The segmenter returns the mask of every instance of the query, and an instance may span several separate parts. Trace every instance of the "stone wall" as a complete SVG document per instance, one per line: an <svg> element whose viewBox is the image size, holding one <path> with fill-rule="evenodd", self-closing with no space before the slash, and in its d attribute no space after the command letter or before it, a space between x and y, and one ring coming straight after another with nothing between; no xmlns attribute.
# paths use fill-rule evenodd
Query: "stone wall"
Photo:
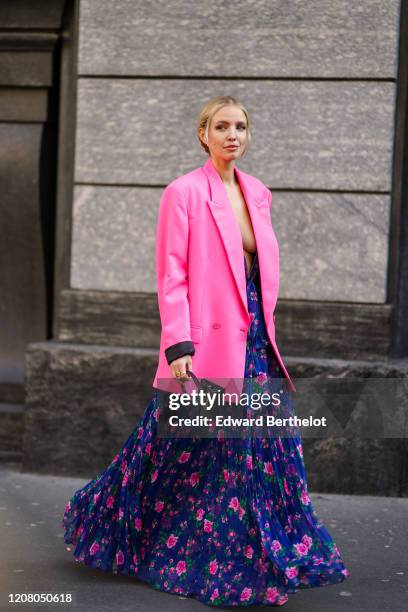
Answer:
<svg viewBox="0 0 408 612"><path fill-rule="evenodd" d="M65 195L59 209L58 253L59 277L54 342L31 345L27 352L27 399L24 468L55 473L93 475L107 465L146 408L158 355L159 320L155 292L155 222L162 189L175 177L205 163L206 157L195 136L195 122L202 105L215 94L237 95L249 109L253 134L250 152L237 166L259 177L273 191L272 221L280 244L281 260L280 297L277 308L277 340L292 375L316 376L370 373L382 376L404 376L406 365L387 362L392 339L392 305L389 295L392 223L398 218L392 196L396 131L400 1L363 0L359 5L348 2L239 0L233 3L117 0L80 0L78 18L78 53L72 71L75 94L65 108L71 119L63 134L72 147L71 166L65 177ZM408 491L405 440L363 441L354 449L354 440L305 441L305 456L312 489L401 495Z"/></svg>
<svg viewBox="0 0 408 612"><path fill-rule="evenodd" d="M231 4L204 2L194 5L186 1L139 3L129 0L82 0L80 13L74 203L71 272L71 288L155 292L154 249L155 218L162 188L177 176L205 163L206 158L195 136L195 123L200 108L212 95L228 93L241 99L249 110L253 129L252 151L237 165L259 177L274 192L272 219L280 243L282 264L281 298L372 303L386 303L386 293L399 17L399 1L368 0L355 5L345 1L330 4L316 0L307 3L239 0Z"/></svg>

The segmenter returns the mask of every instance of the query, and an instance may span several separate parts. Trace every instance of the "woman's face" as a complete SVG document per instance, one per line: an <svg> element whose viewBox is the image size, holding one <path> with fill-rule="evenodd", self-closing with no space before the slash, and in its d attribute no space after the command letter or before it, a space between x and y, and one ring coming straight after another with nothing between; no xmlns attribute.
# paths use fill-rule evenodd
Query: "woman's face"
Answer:
<svg viewBox="0 0 408 612"><path fill-rule="evenodd" d="M202 138L209 148L211 157L226 161L237 159L243 155L247 144L247 121L244 112L238 107L231 105L227 105L220 109L213 115L208 132L208 141L205 140L205 130L202 130Z"/></svg>

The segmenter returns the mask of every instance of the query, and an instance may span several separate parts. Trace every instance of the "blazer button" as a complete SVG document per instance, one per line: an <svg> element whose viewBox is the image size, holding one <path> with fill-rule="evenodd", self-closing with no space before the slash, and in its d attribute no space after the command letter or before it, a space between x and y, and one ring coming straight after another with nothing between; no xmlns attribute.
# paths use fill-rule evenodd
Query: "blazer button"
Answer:
<svg viewBox="0 0 408 612"><path fill-rule="evenodd" d="M245 332L247 332L247 328L240 328L240 331Z"/></svg>
<svg viewBox="0 0 408 612"><path fill-rule="evenodd" d="M221 326L221 324L219 323L215 323L211 326L215 329L219 329Z"/></svg>

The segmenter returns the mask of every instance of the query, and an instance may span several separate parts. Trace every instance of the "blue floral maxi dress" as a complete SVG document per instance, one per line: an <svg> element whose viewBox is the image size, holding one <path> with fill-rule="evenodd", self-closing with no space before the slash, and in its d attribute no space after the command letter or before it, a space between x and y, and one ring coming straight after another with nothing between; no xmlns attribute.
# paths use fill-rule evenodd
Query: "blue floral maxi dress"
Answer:
<svg viewBox="0 0 408 612"><path fill-rule="evenodd" d="M309 498L300 437L180 438L157 437L158 393L153 388L153 395L142 417L124 445L103 472L75 493L66 506L62 521L65 543L74 544L73 555L75 561L102 570L134 576L162 591L193 597L202 602L213 606L282 605L300 588L318 587L341 582L349 575L337 547L326 528L319 520ZM245 377L260 382L284 377L268 338L262 310L258 258L256 254L249 273L244 257L249 312L252 320L247 339ZM290 391L284 390L288 402Z"/></svg>

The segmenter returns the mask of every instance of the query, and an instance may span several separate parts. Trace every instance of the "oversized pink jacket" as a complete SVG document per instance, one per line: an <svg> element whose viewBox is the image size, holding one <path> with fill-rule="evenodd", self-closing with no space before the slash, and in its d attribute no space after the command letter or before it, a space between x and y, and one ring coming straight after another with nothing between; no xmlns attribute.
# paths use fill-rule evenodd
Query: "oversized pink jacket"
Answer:
<svg viewBox="0 0 408 612"><path fill-rule="evenodd" d="M216 381L244 378L247 333L250 325L247 298L242 235L220 176L210 157L204 165L175 179L164 189L159 208L157 228L156 261L158 302L162 327L158 367L152 386L166 391L180 392L180 384L173 379L169 363L184 354L192 354L193 372L199 377ZM235 172L248 207L256 240L260 273L263 310L269 339L291 390L297 391L284 365L275 340L275 319L274 312L279 292L279 246L271 224L270 209L273 195L261 181L235 167Z"/></svg>

